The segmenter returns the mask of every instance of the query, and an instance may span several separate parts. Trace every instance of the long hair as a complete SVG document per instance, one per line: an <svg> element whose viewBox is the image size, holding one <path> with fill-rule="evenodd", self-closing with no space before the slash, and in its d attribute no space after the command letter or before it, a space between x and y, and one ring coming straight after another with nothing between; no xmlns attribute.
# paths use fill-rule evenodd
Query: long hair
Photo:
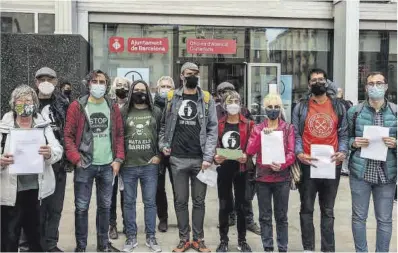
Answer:
<svg viewBox="0 0 398 253"><path fill-rule="evenodd" d="M147 98L145 102L148 106L151 111L152 109L152 98L148 84L143 80L137 80L132 83L132 84L129 91L128 100L127 105L128 103L127 110L130 110L134 105L134 103L132 97L133 91L135 86L139 83L141 83L145 85L147 96Z"/></svg>

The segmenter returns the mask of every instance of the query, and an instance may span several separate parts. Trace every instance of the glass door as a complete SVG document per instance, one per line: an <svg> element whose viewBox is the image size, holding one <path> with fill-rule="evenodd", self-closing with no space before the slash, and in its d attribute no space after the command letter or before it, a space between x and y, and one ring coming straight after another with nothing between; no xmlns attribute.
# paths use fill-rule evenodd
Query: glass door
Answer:
<svg viewBox="0 0 398 253"><path fill-rule="evenodd" d="M279 93L281 92L280 89L281 68L279 63L247 63L247 74L248 108L253 116L257 124L264 119L265 115L263 105L263 99L269 92L273 90Z"/></svg>

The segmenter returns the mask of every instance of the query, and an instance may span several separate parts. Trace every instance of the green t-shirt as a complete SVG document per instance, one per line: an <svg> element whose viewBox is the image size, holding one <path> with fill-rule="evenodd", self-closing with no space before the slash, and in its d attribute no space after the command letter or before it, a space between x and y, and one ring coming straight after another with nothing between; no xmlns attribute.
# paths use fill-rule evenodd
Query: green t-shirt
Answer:
<svg viewBox="0 0 398 253"><path fill-rule="evenodd" d="M93 145L94 149L93 154L93 165L103 165L111 163L113 160L113 155L111 142L110 129L110 109L106 101L99 104L93 103L89 101L87 104L87 109L89 116L90 125L93 135Z"/></svg>
<svg viewBox="0 0 398 253"><path fill-rule="evenodd" d="M148 109L139 109L133 108L129 113L126 122L125 134L126 154L126 158L123 166L131 166L129 167L147 165L151 158L157 154L156 131L156 120L153 119L152 112Z"/></svg>

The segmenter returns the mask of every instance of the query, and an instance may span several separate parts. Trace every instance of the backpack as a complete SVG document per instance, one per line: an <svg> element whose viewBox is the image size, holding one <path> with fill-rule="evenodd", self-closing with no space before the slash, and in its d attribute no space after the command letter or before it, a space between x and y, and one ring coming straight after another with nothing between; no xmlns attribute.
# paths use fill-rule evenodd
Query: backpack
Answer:
<svg viewBox="0 0 398 253"><path fill-rule="evenodd" d="M204 91L203 89L204 98L203 99L205 103L205 115L208 116L209 103L211 95L210 94L208 91ZM171 102L174 96L174 90L172 90L167 93L167 110L170 111L171 107Z"/></svg>
<svg viewBox="0 0 398 253"><path fill-rule="evenodd" d="M358 116L358 115L362 110L364 106L364 102L363 102L359 104L358 105L354 113L353 118L353 128L352 135L355 136L356 126L356 120ZM388 106L391 110L392 112L396 119L397 117L397 105L393 103L389 102L388 101Z"/></svg>

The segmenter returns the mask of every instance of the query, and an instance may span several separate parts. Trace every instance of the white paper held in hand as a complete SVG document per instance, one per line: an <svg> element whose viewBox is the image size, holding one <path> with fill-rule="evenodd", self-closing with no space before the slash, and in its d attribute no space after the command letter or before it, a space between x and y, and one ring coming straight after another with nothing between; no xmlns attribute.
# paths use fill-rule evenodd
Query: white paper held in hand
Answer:
<svg viewBox="0 0 398 253"><path fill-rule="evenodd" d="M13 164L9 165L9 174L36 174L43 173L44 167L44 158L39 152L40 147L46 145L46 141L43 128L25 129L16 129L10 129L10 152L13 156L14 160Z"/></svg>
<svg viewBox="0 0 398 253"><path fill-rule="evenodd" d="M367 147L362 147L361 150L360 157L375 160L382 161L386 161L388 148L382 139L384 137L388 137L389 135L389 128L385 127L375 126L364 126L363 137L369 139L369 146Z"/></svg>
<svg viewBox="0 0 398 253"><path fill-rule="evenodd" d="M283 136L283 132L281 131L274 131L269 134L265 134L262 130L261 132L261 142L262 160L262 164L267 165L269 165L273 163L273 162L281 164L285 163L285 152Z"/></svg>
<svg viewBox="0 0 398 253"><path fill-rule="evenodd" d="M216 170L212 168L208 168L208 169L201 171L198 173L197 178L202 182L206 184L211 187L215 187L217 183L217 179L218 175Z"/></svg>
<svg viewBox="0 0 398 253"><path fill-rule="evenodd" d="M311 157L314 158L319 159L316 161L312 161L313 165L317 166L315 167L311 166L310 177L310 178L331 179L335 179L336 175L336 162L332 162L332 156L335 152L333 147L329 145L325 145L311 144Z"/></svg>

